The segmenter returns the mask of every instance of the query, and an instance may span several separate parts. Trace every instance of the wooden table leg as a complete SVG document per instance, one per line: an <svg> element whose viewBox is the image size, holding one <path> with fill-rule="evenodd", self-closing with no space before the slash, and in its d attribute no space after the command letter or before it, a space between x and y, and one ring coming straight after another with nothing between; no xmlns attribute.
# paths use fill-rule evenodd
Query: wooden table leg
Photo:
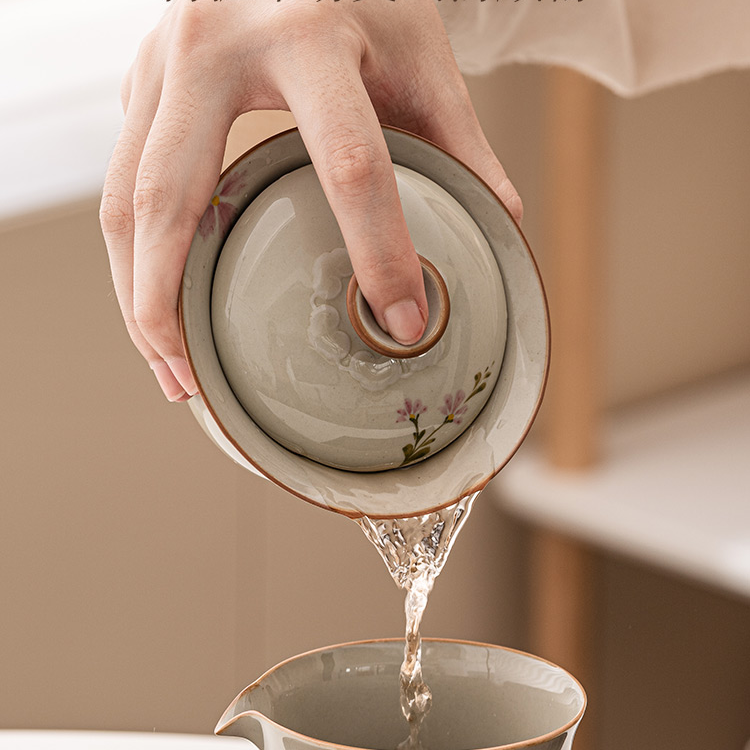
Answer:
<svg viewBox="0 0 750 750"><path fill-rule="evenodd" d="M552 361L544 414L545 451L550 463L559 469L582 470L596 462L599 444L600 394L600 371L599 332L601 283L598 226L603 185L603 118L602 95L597 84L570 70L556 69L549 73L546 159L547 179L544 273L549 298L552 336ZM591 553L584 545L555 532L538 528L533 534L531 577L531 633L533 650L571 671L583 684L589 695L589 708L576 741L575 750L589 750L594 747L596 703L593 632L594 579Z"/></svg>
<svg viewBox="0 0 750 750"><path fill-rule="evenodd" d="M591 466L598 456L601 397L601 361L599 324L602 317L602 290L600 225L605 178L605 164L603 95L599 86L581 75L565 69L554 69L549 73L546 157L545 217L543 254L545 283L550 305L552 352L549 387L544 406L546 449L548 459L555 467L577 470Z"/></svg>

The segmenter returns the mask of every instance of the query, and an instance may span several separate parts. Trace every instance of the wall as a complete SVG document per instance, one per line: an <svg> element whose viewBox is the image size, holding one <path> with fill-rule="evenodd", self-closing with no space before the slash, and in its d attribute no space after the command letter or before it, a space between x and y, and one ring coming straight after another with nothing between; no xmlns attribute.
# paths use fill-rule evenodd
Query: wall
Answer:
<svg viewBox="0 0 750 750"><path fill-rule="evenodd" d="M605 118L605 134L601 168L601 187L604 209L601 218L603 316L601 331L604 354L604 401L613 407L750 363L750 337L746 331L750 312L750 214L745 207L750 184L750 145L747 126L750 121L749 73L732 71L635 99L621 99L600 88ZM468 82L487 136L523 198L525 207L523 228L543 268L545 257L543 226L546 196L544 179L545 75L541 68L516 66Z"/></svg>

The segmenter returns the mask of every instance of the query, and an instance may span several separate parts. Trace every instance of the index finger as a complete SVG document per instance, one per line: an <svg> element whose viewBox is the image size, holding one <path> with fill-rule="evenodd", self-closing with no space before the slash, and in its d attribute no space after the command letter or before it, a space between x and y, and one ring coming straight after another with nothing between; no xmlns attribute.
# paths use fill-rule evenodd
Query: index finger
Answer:
<svg viewBox="0 0 750 750"><path fill-rule="evenodd" d="M355 64L348 66L322 66L302 72L298 70L279 86L295 118L321 183L343 235L359 285L379 325L401 344L412 344L419 340L425 329L428 312L421 267L407 228L397 190L395 176L380 124Z"/></svg>

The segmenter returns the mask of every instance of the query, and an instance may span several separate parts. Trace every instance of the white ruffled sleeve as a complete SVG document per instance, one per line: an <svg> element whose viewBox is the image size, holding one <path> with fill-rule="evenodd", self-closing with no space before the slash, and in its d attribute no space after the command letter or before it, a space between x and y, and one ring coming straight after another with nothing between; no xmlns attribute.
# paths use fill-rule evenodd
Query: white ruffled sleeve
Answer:
<svg viewBox="0 0 750 750"><path fill-rule="evenodd" d="M435 0L445 25L460 68L466 74L485 73L500 65L513 62L555 64L574 68L599 81L621 95L633 95L726 69L750 67L750 0Z"/></svg>

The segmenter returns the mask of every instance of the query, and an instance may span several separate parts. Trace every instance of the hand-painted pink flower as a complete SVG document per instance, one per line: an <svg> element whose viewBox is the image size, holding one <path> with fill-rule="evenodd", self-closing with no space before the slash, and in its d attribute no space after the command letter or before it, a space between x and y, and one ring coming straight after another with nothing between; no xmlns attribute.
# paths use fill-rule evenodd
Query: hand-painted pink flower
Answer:
<svg viewBox="0 0 750 750"><path fill-rule="evenodd" d="M211 200L210 204L204 213L198 225L198 232L205 239L214 232L217 228L221 234L225 234L238 212L238 208L227 200L230 195L237 192L241 185L242 173L236 173L229 176L222 186L220 190L215 193Z"/></svg>
<svg viewBox="0 0 750 750"><path fill-rule="evenodd" d="M415 419L418 415L427 412L427 407L422 404L421 400L418 399L413 402L409 399L405 399L403 408L397 410L398 417L396 422Z"/></svg>
<svg viewBox="0 0 750 750"><path fill-rule="evenodd" d="M445 396L444 403L440 410L446 417L446 422L454 422L457 424L461 424L461 417L467 412L467 405L463 403L465 399L465 394L463 390L458 390L454 397L449 394Z"/></svg>

